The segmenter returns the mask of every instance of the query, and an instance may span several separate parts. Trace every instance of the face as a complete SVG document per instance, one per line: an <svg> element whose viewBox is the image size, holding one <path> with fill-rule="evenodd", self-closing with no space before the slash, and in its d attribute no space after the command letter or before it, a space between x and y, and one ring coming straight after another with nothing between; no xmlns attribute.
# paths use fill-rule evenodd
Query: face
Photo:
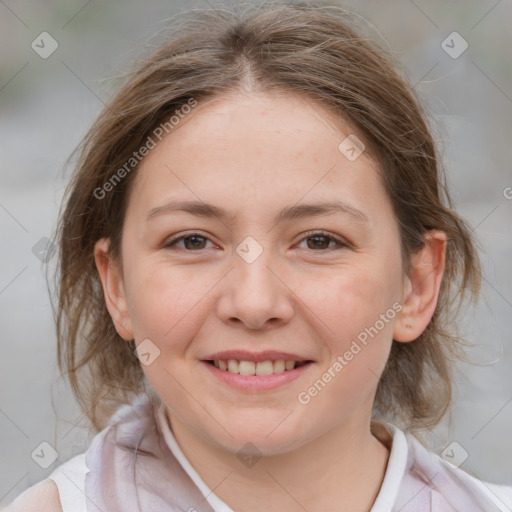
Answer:
<svg viewBox="0 0 512 512"><path fill-rule="evenodd" d="M399 335L402 304L411 288L402 273L399 233L392 207L379 178L376 164L365 152L353 161L337 147L353 130L347 125L344 129L314 103L299 97L249 93L220 98L199 106L145 157L134 179L122 235L122 266L111 260L100 269L109 309L120 334L145 348L146 364L141 365L152 387L167 406L169 419L205 441L234 453L249 440L265 454L285 453L346 424L361 425L369 421L378 378L384 369L394 335ZM265 375L236 375L220 368L230 359L245 363L228 363L232 370ZM269 362L295 360L296 369L281 371L293 363ZM108 241L99 241L97 251L101 250Z"/></svg>

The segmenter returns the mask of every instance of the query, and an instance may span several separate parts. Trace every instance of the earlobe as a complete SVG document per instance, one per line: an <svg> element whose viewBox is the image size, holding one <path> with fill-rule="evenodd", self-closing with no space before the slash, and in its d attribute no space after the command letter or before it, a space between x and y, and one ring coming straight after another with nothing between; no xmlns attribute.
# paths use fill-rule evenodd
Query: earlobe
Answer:
<svg viewBox="0 0 512 512"><path fill-rule="evenodd" d="M105 302L118 334L125 340L130 340L134 339L134 335L128 309L121 269L118 263L109 252L110 243L109 239L104 238L97 241L95 245L94 256L97 269L99 274L103 289Z"/></svg>
<svg viewBox="0 0 512 512"><path fill-rule="evenodd" d="M418 338L427 327L436 309L444 271L447 239L446 235L443 231L431 230L425 236L425 246L411 257L411 269L410 274L405 283L402 303L403 307L396 321L393 335L393 339L400 342L412 341Z"/></svg>

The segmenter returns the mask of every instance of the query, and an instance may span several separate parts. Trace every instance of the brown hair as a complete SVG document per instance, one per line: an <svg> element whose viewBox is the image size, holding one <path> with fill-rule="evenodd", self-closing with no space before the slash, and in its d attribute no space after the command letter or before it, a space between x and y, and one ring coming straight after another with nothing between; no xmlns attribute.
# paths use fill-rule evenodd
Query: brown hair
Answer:
<svg viewBox="0 0 512 512"><path fill-rule="evenodd" d="M135 341L124 341L116 331L106 307L93 253L96 240L110 237L112 256L119 257L120 240L127 200L136 170L127 173L99 200L96 192L127 162L157 126L191 99L200 100L238 91L248 82L266 91L287 91L305 95L347 122L363 137L368 152L379 164L381 174L399 224L405 273L409 256L423 247L426 230L437 229L448 233L446 266L437 308L426 330L412 343L393 342L389 359L378 386L374 412L404 420L411 428L430 427L438 423L451 403L451 359L460 355L460 339L449 328L467 290L475 298L480 284L479 262L470 230L453 210L426 115L394 56L352 28L358 20L341 8L323 3L271 3L239 6L233 10L196 10L181 14L167 41L135 70L100 115L81 144L76 173L69 185L58 228L59 256L57 320L59 369L67 374L79 404L98 431L119 404L146 390L147 383L135 352Z"/></svg>

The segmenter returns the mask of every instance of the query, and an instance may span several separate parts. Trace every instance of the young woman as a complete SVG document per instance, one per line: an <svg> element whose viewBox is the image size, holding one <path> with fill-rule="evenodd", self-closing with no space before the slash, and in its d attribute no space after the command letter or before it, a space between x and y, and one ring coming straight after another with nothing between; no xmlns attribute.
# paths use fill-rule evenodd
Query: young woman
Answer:
<svg viewBox="0 0 512 512"><path fill-rule="evenodd" d="M470 230L450 206L436 149L424 114L390 55L351 28L350 18L342 9L318 4L279 3L228 10L193 11L162 47L140 66L105 109L87 135L61 217L58 322L60 363L97 432L86 452L61 465L46 480L21 494L11 510L180 511L496 511L512 506L512 488L484 483L427 449L413 434L437 424L451 404L451 360L459 351L452 327L457 299L478 293L479 265Z"/></svg>

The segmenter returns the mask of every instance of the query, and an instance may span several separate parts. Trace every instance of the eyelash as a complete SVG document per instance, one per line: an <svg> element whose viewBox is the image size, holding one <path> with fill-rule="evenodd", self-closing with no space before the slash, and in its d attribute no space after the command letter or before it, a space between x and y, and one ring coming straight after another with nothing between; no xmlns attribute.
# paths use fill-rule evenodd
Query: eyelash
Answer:
<svg viewBox="0 0 512 512"><path fill-rule="evenodd" d="M349 244L325 231L313 231L305 233L305 234L299 243L311 238L320 237L328 239L336 243L338 247L333 247L325 249L316 250L312 249L313 252L325 252L343 248L350 248ZM201 249L197 251L179 248L175 248L175 245L182 240L196 236L211 241L208 237L204 236L200 233L196 232L190 232L167 240L164 244L164 248L172 250L181 250L187 252L199 252L206 249Z"/></svg>

